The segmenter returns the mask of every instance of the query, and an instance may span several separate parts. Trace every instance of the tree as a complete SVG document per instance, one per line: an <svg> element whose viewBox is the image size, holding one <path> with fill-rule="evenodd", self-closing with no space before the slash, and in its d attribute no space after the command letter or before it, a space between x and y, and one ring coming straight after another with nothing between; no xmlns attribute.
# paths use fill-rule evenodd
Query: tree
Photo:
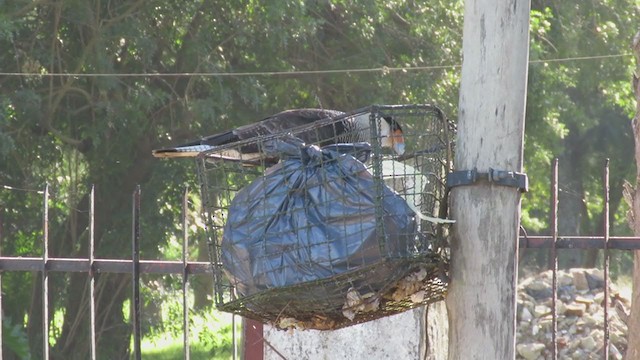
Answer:
<svg viewBox="0 0 640 360"><path fill-rule="evenodd" d="M449 315L449 359L515 359L515 328L518 234L520 209L520 192L516 189L480 181L472 186L457 187L452 190L452 217L456 220L451 240L451 283L446 302ZM529 17L530 3L517 0L505 1L477 0L465 2L463 42L463 58L455 165L457 170L476 170L486 173L492 168L510 171L521 171L524 130L524 118L529 47Z"/></svg>
<svg viewBox="0 0 640 360"><path fill-rule="evenodd" d="M638 172L637 170L635 191L632 190L630 183L625 187L626 197L630 207L629 216L629 224L634 231L636 237L640 236L640 193L638 192L640 188L640 78L637 76L640 71L640 32L638 32L633 40L633 48L636 58L636 74L634 74L632 85L636 98L636 115L632 121L635 139L635 156ZM625 358L629 360L640 358L640 251L635 251L634 256L633 277L632 302L629 317L628 324L627 340L628 346Z"/></svg>
<svg viewBox="0 0 640 360"><path fill-rule="evenodd" d="M233 0L177 1L173 0L88 2L19 0L0 3L0 70L21 76L0 75L0 185L39 191L49 181L52 190L50 215L52 256L87 256L87 194L91 184L97 185L96 229L98 257L129 257L131 193L137 183L143 185L143 258L162 257L169 239L181 233L175 222L184 183L198 188L192 161L156 161L148 150L253 121L286 108L321 106L349 110L374 103L436 103L454 120L457 116L459 68L461 39L462 2L436 1L423 2L407 1L286 1L270 3ZM544 63L544 59L626 53L625 39L635 31L636 8L632 0L599 0L580 4L551 0L533 0L531 59L527 105L526 166L532 186L523 203L523 223L530 232L544 232L547 227L548 169L552 157L564 153L575 157L576 178L582 183L569 189L587 204L599 202L599 179L587 175L600 172L598 157L611 157L612 187L633 170L622 157L631 154L628 119L634 108L626 95L631 66L624 57ZM3 255L38 256L40 247L41 196L34 191L0 189ZM58 294L50 306L65 316L55 337L54 355L81 354L87 348L86 275L51 276L51 291ZM129 297L127 277L106 275L98 281L99 348L116 358L128 352L129 324L122 311ZM37 314L29 309L39 310L39 281L28 273L3 273L3 312L21 327L23 318L31 319L32 356L38 357L42 342L37 338L40 327ZM382 68L387 65L391 70L297 75L205 76L167 76L163 74ZM598 206L588 206L579 219L586 234L597 231ZM418 67L422 70L393 71L398 67ZM581 152L570 150L572 143L582 143ZM204 255L194 243L191 254ZM407 124L408 131L419 129L419 124Z"/></svg>
<svg viewBox="0 0 640 360"><path fill-rule="evenodd" d="M604 223L600 204L602 183L598 175L605 158L611 158L611 233L623 236L627 230L623 220L625 210L620 190L623 179L630 179L634 170L631 166L633 142L629 121L633 108L624 92L632 67L626 56L620 56L628 51L623 39L633 36L635 25L632 20L637 12L635 5L625 0L612 1L598 1L577 4L550 0L533 0L531 16L531 59L527 105L527 126L525 138L525 168L530 175L531 189L523 201L523 224L530 233L548 233L549 168L554 157L560 158L559 229L561 235L581 235L602 234ZM560 267L596 266L598 251L581 252L574 250L560 252ZM623 261L614 261L614 274L618 273L618 265ZM547 61L560 58L574 60L560 61ZM621 258L625 255L616 252L615 257Z"/></svg>
<svg viewBox="0 0 640 360"><path fill-rule="evenodd" d="M349 110L376 103L413 103L436 102L451 114L457 78L453 68L416 72L380 71L309 75L190 76L162 74L315 70L449 65L457 62L460 41L457 29L460 21L459 3L452 7L444 0L429 4L409 2L310 2L288 1L265 5L261 2L231 1L176 1L172 0L89 2L24 0L0 3L0 69L20 76L0 76L0 184L22 189L41 189L45 182L51 183L51 256L80 257L88 256L86 212L90 185L96 185L96 256L129 258L131 193L137 184L142 184L142 258L160 258L171 237L181 233L176 219L184 183L197 188L194 163L186 161L158 161L150 156L150 149L244 124L287 108L320 106ZM80 274L51 277L52 310L64 315L56 333L52 357L70 358L88 353L86 275ZM97 283L98 353L109 358L125 358L129 350L130 326L123 310L130 296L128 277L103 273ZM39 255L41 223L41 198L38 193L0 189L4 255ZM3 289L12 295L3 298L3 312L17 322L29 318L28 333L34 358L41 356L39 280L26 273L3 274ZM198 253L195 243L190 253ZM417 125L407 124L408 131Z"/></svg>

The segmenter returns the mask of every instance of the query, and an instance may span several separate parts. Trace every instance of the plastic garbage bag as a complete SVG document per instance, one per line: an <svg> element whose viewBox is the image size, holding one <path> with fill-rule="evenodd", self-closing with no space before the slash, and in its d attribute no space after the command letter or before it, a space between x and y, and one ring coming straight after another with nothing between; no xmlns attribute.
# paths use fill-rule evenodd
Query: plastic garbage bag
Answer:
<svg viewBox="0 0 640 360"><path fill-rule="evenodd" d="M266 170L266 174L239 191L231 202L221 244L221 261L226 274L240 295L247 296L268 289L288 286L327 278L379 262L387 258L403 258L408 256L416 235L415 214L403 199L381 182L375 180L362 162L368 159L371 148L367 143L329 145L322 149L313 145L307 146L298 139L289 138L285 140L276 140L269 144L269 151L282 160L276 165Z"/></svg>

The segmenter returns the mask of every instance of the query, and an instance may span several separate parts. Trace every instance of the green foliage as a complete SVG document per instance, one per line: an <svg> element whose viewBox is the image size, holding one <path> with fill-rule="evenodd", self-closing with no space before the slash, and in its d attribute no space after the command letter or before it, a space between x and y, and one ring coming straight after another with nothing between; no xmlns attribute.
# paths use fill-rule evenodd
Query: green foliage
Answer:
<svg viewBox="0 0 640 360"><path fill-rule="evenodd" d="M13 352L19 358L23 360L29 360L31 357L27 337L21 324L16 324L12 322L11 318L5 316L2 320L2 345Z"/></svg>
<svg viewBox="0 0 640 360"><path fill-rule="evenodd" d="M192 358L199 359L227 359L231 357L233 350L233 338L231 320L231 315L219 312L209 307L200 311L189 311L189 345ZM155 327L149 329L143 337L142 346L143 358L169 359L182 357L183 345L182 306L179 294L176 292L162 303L162 321L157 323ZM236 326L236 336L240 336L241 330L240 325L241 321L238 316Z"/></svg>
<svg viewBox="0 0 640 360"><path fill-rule="evenodd" d="M0 3L0 70L23 76L2 76L0 91L0 184L29 191L0 187L3 255L39 256L42 236L42 194L35 192L51 184L50 214L51 256L88 256L88 192L95 184L96 204L95 236L97 257L130 257L132 191L142 185L142 258L177 259L182 231L180 218L183 187L192 189L188 219L195 225L199 210L194 162L190 161L159 161L149 156L152 149L245 124L287 108L320 107L350 110L376 103L436 103L453 119L457 111L463 1L358 1L177 1L173 0L88 2L75 1L37 2L22 0ZM634 62L631 56L557 62L548 59L627 53L637 17L635 3L629 0L598 0L584 3L537 0L532 3L531 47L524 164L531 181L531 190L524 199L522 224L532 232L545 232L548 227L549 168L554 157L561 156L581 184L561 184L565 192L572 192L591 204L585 207L583 230L592 234L598 227L602 161L611 157L612 187L633 174L629 121L635 104L627 89ZM61 289L53 304L64 317L53 354L61 359L87 351L87 321L80 321L86 278L70 277L59 282ZM99 337L107 358L124 358L129 350L128 317L120 311L130 295L120 290L127 277L107 276L99 296L98 320L104 330ZM23 319L39 296L33 293L31 275L14 273L3 276L4 308L13 319ZM149 280L148 306L156 306L161 316L174 316L176 310L165 310L177 279ZM198 254L202 233L200 224L189 228L191 260ZM28 334L36 334L40 323L35 313L29 315ZM623 227L624 205L617 206L615 234ZM147 333L177 331L150 321ZM321 71L352 70L347 72L276 74L271 72ZM212 330L202 340L226 338ZM40 345L35 336L30 341L33 355ZM253 75L222 76L215 73L249 73ZM419 129L421 124L406 124L407 129ZM228 345L211 341L211 348Z"/></svg>
<svg viewBox="0 0 640 360"><path fill-rule="evenodd" d="M612 211L625 211L618 205L622 179L633 177L633 142L630 131L630 121L633 111L629 94L633 57L619 55L628 53L629 45L636 28L628 16L633 17L637 10L632 3L624 1L597 1L586 3L573 3L540 0L532 2L531 25L531 58L534 62L530 66L526 125L525 166L531 180L531 190L523 203L523 224L536 231L546 229L548 211L540 211L548 207L550 165L553 157L560 157L561 181L560 192L573 193L587 204L586 213L581 215L583 233L593 233L597 230L602 206L602 168L605 158L611 158ZM544 59L589 57L597 55L615 55L609 58L553 62Z"/></svg>

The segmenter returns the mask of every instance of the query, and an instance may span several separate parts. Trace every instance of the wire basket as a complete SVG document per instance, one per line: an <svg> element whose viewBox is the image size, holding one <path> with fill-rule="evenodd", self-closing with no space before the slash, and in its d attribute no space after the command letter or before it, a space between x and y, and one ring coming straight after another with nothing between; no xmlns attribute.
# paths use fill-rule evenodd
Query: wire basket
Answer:
<svg viewBox="0 0 640 360"><path fill-rule="evenodd" d="M375 105L292 129L285 133L271 134L222 146L200 154L197 161L211 261L214 271L215 302L218 309L271 324L281 329L296 328L327 330L340 328L394 314L443 299L448 285L447 248L447 206L446 175L452 167L454 128L439 108L429 105ZM333 139L321 133L322 129L343 127L342 122L356 116L369 116L368 144L352 143L335 146L328 145L360 137L342 132ZM384 146L383 121L390 116L402 125L407 152L402 155L392 155ZM307 146L295 150L303 155L288 158L283 152L273 151L274 146L296 137L309 139L311 135L323 148ZM248 156L243 149L259 149Z"/></svg>

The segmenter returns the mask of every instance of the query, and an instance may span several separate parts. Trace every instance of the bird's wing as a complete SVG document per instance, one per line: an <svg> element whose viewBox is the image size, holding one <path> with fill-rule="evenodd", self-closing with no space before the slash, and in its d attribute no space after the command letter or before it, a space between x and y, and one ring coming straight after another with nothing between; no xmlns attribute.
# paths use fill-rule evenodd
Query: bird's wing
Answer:
<svg viewBox="0 0 640 360"><path fill-rule="evenodd" d="M204 151L212 150L217 146L228 144L238 141L257 138L263 136L293 131L293 135L301 138L304 142L324 145L337 142L335 137L345 132L345 123L340 121L315 128L310 128L309 125L319 120L337 117L343 115L343 112L333 110L315 109L296 109L281 112L254 123L242 126L232 130L212 135L173 147L153 150L153 156L165 158L172 157L193 157ZM243 145L235 150L239 153L246 154L257 154L261 151L257 142L252 142Z"/></svg>
<svg viewBox="0 0 640 360"><path fill-rule="evenodd" d="M444 219L430 216L423 214L420 209L423 194L428 181L427 177L422 174L419 170L409 165L393 160L382 160L382 175L383 179L403 178L405 181L400 189L394 189L400 196L404 198L410 208L415 212L417 217L423 220L438 224L448 224L455 223L455 220Z"/></svg>
<svg viewBox="0 0 640 360"><path fill-rule="evenodd" d="M325 131L318 133L316 129L310 130L305 125L309 125L319 120L336 117L345 114L339 111L319 109L296 109L281 112L266 118L258 122L237 128L232 132L240 139L247 139L274 134L282 133L290 131L294 131L294 135L298 136L307 143L315 143L334 136L336 131L329 132ZM296 134L296 128L302 128L307 129ZM342 129L337 130L342 132Z"/></svg>

